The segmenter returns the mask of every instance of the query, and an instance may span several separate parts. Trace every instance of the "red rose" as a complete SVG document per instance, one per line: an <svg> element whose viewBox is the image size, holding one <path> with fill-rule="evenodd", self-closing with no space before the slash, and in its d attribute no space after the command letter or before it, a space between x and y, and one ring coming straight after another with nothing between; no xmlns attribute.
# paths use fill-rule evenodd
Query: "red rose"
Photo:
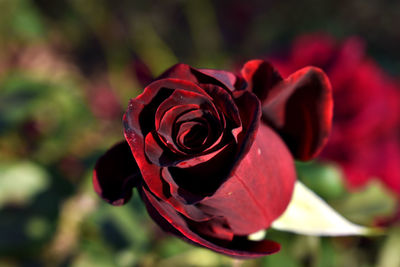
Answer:
<svg viewBox="0 0 400 267"><path fill-rule="evenodd" d="M379 178L394 192L400 193L400 140L399 136L400 124L400 88L372 59L365 56L364 45L360 39L352 37L340 44L327 35L314 34L302 36L295 40L289 57L282 59L273 59L272 61L282 74L287 75L292 71L307 65L314 65L320 67L326 72L332 83L333 96L335 104L332 133L328 143L321 155L322 159L338 162L344 169L348 184L352 189L365 185L371 178Z"/></svg>
<svg viewBox="0 0 400 267"><path fill-rule="evenodd" d="M126 141L115 146L99 159L96 165L93 180L96 192L110 204L121 205L130 199L133 187L137 187L151 217L165 230L191 243L228 255L239 257L255 257L278 252L280 245L270 240L249 241L247 235L269 227L274 220L282 214L290 201L296 177L293 158L308 159L316 155L326 140L330 127L332 105L329 82L319 69L305 68L284 80L266 61L254 60L246 63L240 74L217 70L196 69L184 64L179 64L171 68L145 88L143 93L130 101L124 120Z"/></svg>

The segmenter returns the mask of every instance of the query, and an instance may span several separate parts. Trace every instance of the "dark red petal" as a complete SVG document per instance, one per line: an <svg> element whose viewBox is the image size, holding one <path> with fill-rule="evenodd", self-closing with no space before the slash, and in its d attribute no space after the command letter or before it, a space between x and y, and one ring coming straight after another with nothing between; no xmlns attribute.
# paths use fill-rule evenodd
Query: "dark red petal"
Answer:
<svg viewBox="0 0 400 267"><path fill-rule="evenodd" d="M293 158L284 143L276 133L266 125L261 124L254 142L251 148L247 154L242 160L236 170L220 187L213 195L201 201L198 205L202 210L215 216L220 216L225 218L234 233L240 235L246 235L269 227L271 223L283 213L290 201L292 194L296 177Z"/></svg>
<svg viewBox="0 0 400 267"><path fill-rule="evenodd" d="M175 90L178 89L184 91L188 91L197 93L205 96L206 97L208 96L206 92L200 87L194 83L190 81L184 80L174 79L168 78L170 79L163 79L155 81L145 88L144 92L134 99L132 99L142 104L149 104L155 98L162 88L171 89ZM161 102L165 100L169 95L161 100ZM156 111L158 106L154 107L154 112ZM161 103L156 103L159 104Z"/></svg>
<svg viewBox="0 0 400 267"><path fill-rule="evenodd" d="M158 135L154 132L152 132L146 135L145 142L145 155L150 162L158 166L169 166L174 165L177 161L185 159L185 155L183 155L177 151L175 151L170 148L166 148L164 144L158 139Z"/></svg>
<svg viewBox="0 0 400 267"><path fill-rule="evenodd" d="M219 217L215 217L209 220L201 222L197 222L186 220L190 228L193 232L197 233L206 239L217 240L223 240L228 242L233 241L234 235L227 222L225 218Z"/></svg>
<svg viewBox="0 0 400 267"><path fill-rule="evenodd" d="M201 156L194 157L184 161L176 162L176 166L180 168L171 168L174 175L174 178L168 168L163 168L162 175L163 179L170 185L170 194L179 201L185 204L192 204L197 202L202 199L207 195L214 192L221 183L223 182L227 172L223 172L226 167L220 167L226 165L226 162L221 160L221 158L226 158L227 154L229 155L231 150L228 144L218 150ZM219 164L216 167L215 164ZM202 170L204 172L198 172Z"/></svg>
<svg viewBox="0 0 400 267"><path fill-rule="evenodd" d="M302 160L308 160L316 156L325 144L331 129L333 103L330 83L328 78L322 70L312 67L306 67L296 72L270 90L267 97L262 106L263 118L266 123L277 131L284 140L296 158Z"/></svg>
<svg viewBox="0 0 400 267"><path fill-rule="evenodd" d="M160 75L156 80L169 78L190 81L194 83L198 83L198 81L196 77L192 72L192 67L186 64L185 64L180 63L173 66Z"/></svg>
<svg viewBox="0 0 400 267"><path fill-rule="evenodd" d="M198 109L199 107L198 105L192 104L184 104L182 105L176 104L172 106L164 107L161 108L161 105L165 102L163 102L157 110L155 116L155 128L158 132L160 125L161 119L165 118L165 116L172 116L171 117L171 119L168 119L174 121L176 117L178 117L185 113L189 111ZM168 113L172 114L168 115Z"/></svg>
<svg viewBox="0 0 400 267"><path fill-rule="evenodd" d="M225 71L220 70L202 69L197 69L185 64L180 63L175 65L160 75L157 79L163 79L167 78L178 79L189 81L198 84L212 84L216 85L221 86L232 91L235 89L236 84L242 83L239 78L232 73Z"/></svg>
<svg viewBox="0 0 400 267"><path fill-rule="evenodd" d="M205 247L219 253L240 258L251 258L263 256L278 252L280 249L280 245L275 242L267 240L257 241L251 241L242 236L235 236L230 240L225 240L208 237L192 230L187 220L178 213L176 211L173 207L166 203L157 199L149 192L144 187L141 193L142 198L146 204L146 207L150 215L157 224L163 229L190 243Z"/></svg>
<svg viewBox="0 0 400 267"><path fill-rule="evenodd" d="M197 108L197 109L203 106L203 105L212 106L212 101L211 97L204 92L199 93L191 91L181 90L180 88L176 88L172 94L168 98L163 101L157 109L156 114L156 120L159 121L164 115L168 110L176 106L193 106Z"/></svg>
<svg viewBox="0 0 400 267"><path fill-rule="evenodd" d="M235 84L237 81L237 76L230 72L221 70L207 69L197 69L197 71L212 77L217 80L221 83L227 88L232 91L236 90L235 89Z"/></svg>
<svg viewBox="0 0 400 267"><path fill-rule="evenodd" d="M132 188L136 186L142 179L140 171L134 159L129 146L127 142L124 141L115 145L99 158L94 169L93 180L94 189L99 196L112 205L123 205L132 197Z"/></svg>
<svg viewBox="0 0 400 267"><path fill-rule="evenodd" d="M257 133L262 112L261 111L260 102L255 95L250 92L246 90L242 90L233 92L234 99L239 111L242 124L242 130L238 136L238 149L236 155L235 164L237 164L246 154L249 150L252 144Z"/></svg>
<svg viewBox="0 0 400 267"><path fill-rule="evenodd" d="M179 163L176 167L169 167L169 171L174 180L179 187L198 196L203 198L212 195L228 177L228 175L232 168L232 163L234 162L235 150L236 146L233 140L232 140L214 152L205 154Z"/></svg>
<svg viewBox="0 0 400 267"><path fill-rule="evenodd" d="M228 129L231 130L232 134L237 142L237 136L242 130L241 120L239 111L231 95L225 90L218 86L211 85L207 85L203 85L204 90L213 98L213 102L217 107L218 110L223 113L226 120L226 128L230 128Z"/></svg>
<svg viewBox="0 0 400 267"><path fill-rule="evenodd" d="M271 64L266 61L262 60L252 60L245 63L245 64L241 70L241 74L248 83L247 90L253 92L259 99L263 103L267 96L270 90L281 81L282 81L282 77L280 75Z"/></svg>

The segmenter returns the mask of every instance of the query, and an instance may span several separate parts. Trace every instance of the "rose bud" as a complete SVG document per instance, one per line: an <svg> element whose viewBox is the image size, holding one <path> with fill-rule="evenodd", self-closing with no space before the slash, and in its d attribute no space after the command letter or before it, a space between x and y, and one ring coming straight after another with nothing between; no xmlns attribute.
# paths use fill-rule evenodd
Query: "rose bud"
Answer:
<svg viewBox="0 0 400 267"><path fill-rule="evenodd" d="M188 242L230 256L247 258L267 255L279 251L280 245L270 240L253 241L248 239L248 235L266 228L284 212L291 199L296 178L294 159L308 160L316 156L326 141L331 126L332 104L330 84L324 73L317 68L307 67L296 72L284 80L269 63L261 60L253 60L246 63L238 74L220 70L196 69L184 64L175 65L146 87L141 95L131 100L123 120L126 141L117 144L99 159L95 167L93 180L95 191L105 200L114 205L121 205L127 202L132 194L132 188L136 187L151 217L164 230Z"/></svg>

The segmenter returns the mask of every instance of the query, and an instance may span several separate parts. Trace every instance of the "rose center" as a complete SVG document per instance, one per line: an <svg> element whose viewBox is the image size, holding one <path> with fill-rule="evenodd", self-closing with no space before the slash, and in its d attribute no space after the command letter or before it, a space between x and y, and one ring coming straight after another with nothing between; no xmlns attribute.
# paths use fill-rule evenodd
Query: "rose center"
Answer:
<svg viewBox="0 0 400 267"><path fill-rule="evenodd" d="M201 148L205 143L207 140L209 132L208 126L202 122L194 121L190 121L181 124L178 134L178 144L184 149L188 149L192 150L197 148Z"/></svg>

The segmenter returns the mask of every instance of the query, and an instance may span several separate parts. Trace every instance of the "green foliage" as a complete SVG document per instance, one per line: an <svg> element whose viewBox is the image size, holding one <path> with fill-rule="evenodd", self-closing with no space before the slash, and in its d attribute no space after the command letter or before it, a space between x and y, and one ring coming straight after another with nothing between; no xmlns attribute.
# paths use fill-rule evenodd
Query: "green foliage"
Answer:
<svg viewBox="0 0 400 267"><path fill-rule="evenodd" d="M372 224L376 218L390 217L390 215L395 213L397 206L397 199L395 195L387 190L378 180L370 182L363 190L356 191L337 201L335 204L343 215L355 222L366 224Z"/></svg>
<svg viewBox="0 0 400 267"><path fill-rule="evenodd" d="M49 184L49 174L40 166L32 162L18 162L16 163L3 163L0 167L0 207L1 207L9 203L17 203L21 204L29 201L38 194L48 188Z"/></svg>
<svg viewBox="0 0 400 267"><path fill-rule="evenodd" d="M340 169L340 167L333 164L312 162L307 163L297 162L296 164L298 176L299 181L300 180L312 190L320 196L327 199L333 199L342 197L346 191L344 187L344 177Z"/></svg>

